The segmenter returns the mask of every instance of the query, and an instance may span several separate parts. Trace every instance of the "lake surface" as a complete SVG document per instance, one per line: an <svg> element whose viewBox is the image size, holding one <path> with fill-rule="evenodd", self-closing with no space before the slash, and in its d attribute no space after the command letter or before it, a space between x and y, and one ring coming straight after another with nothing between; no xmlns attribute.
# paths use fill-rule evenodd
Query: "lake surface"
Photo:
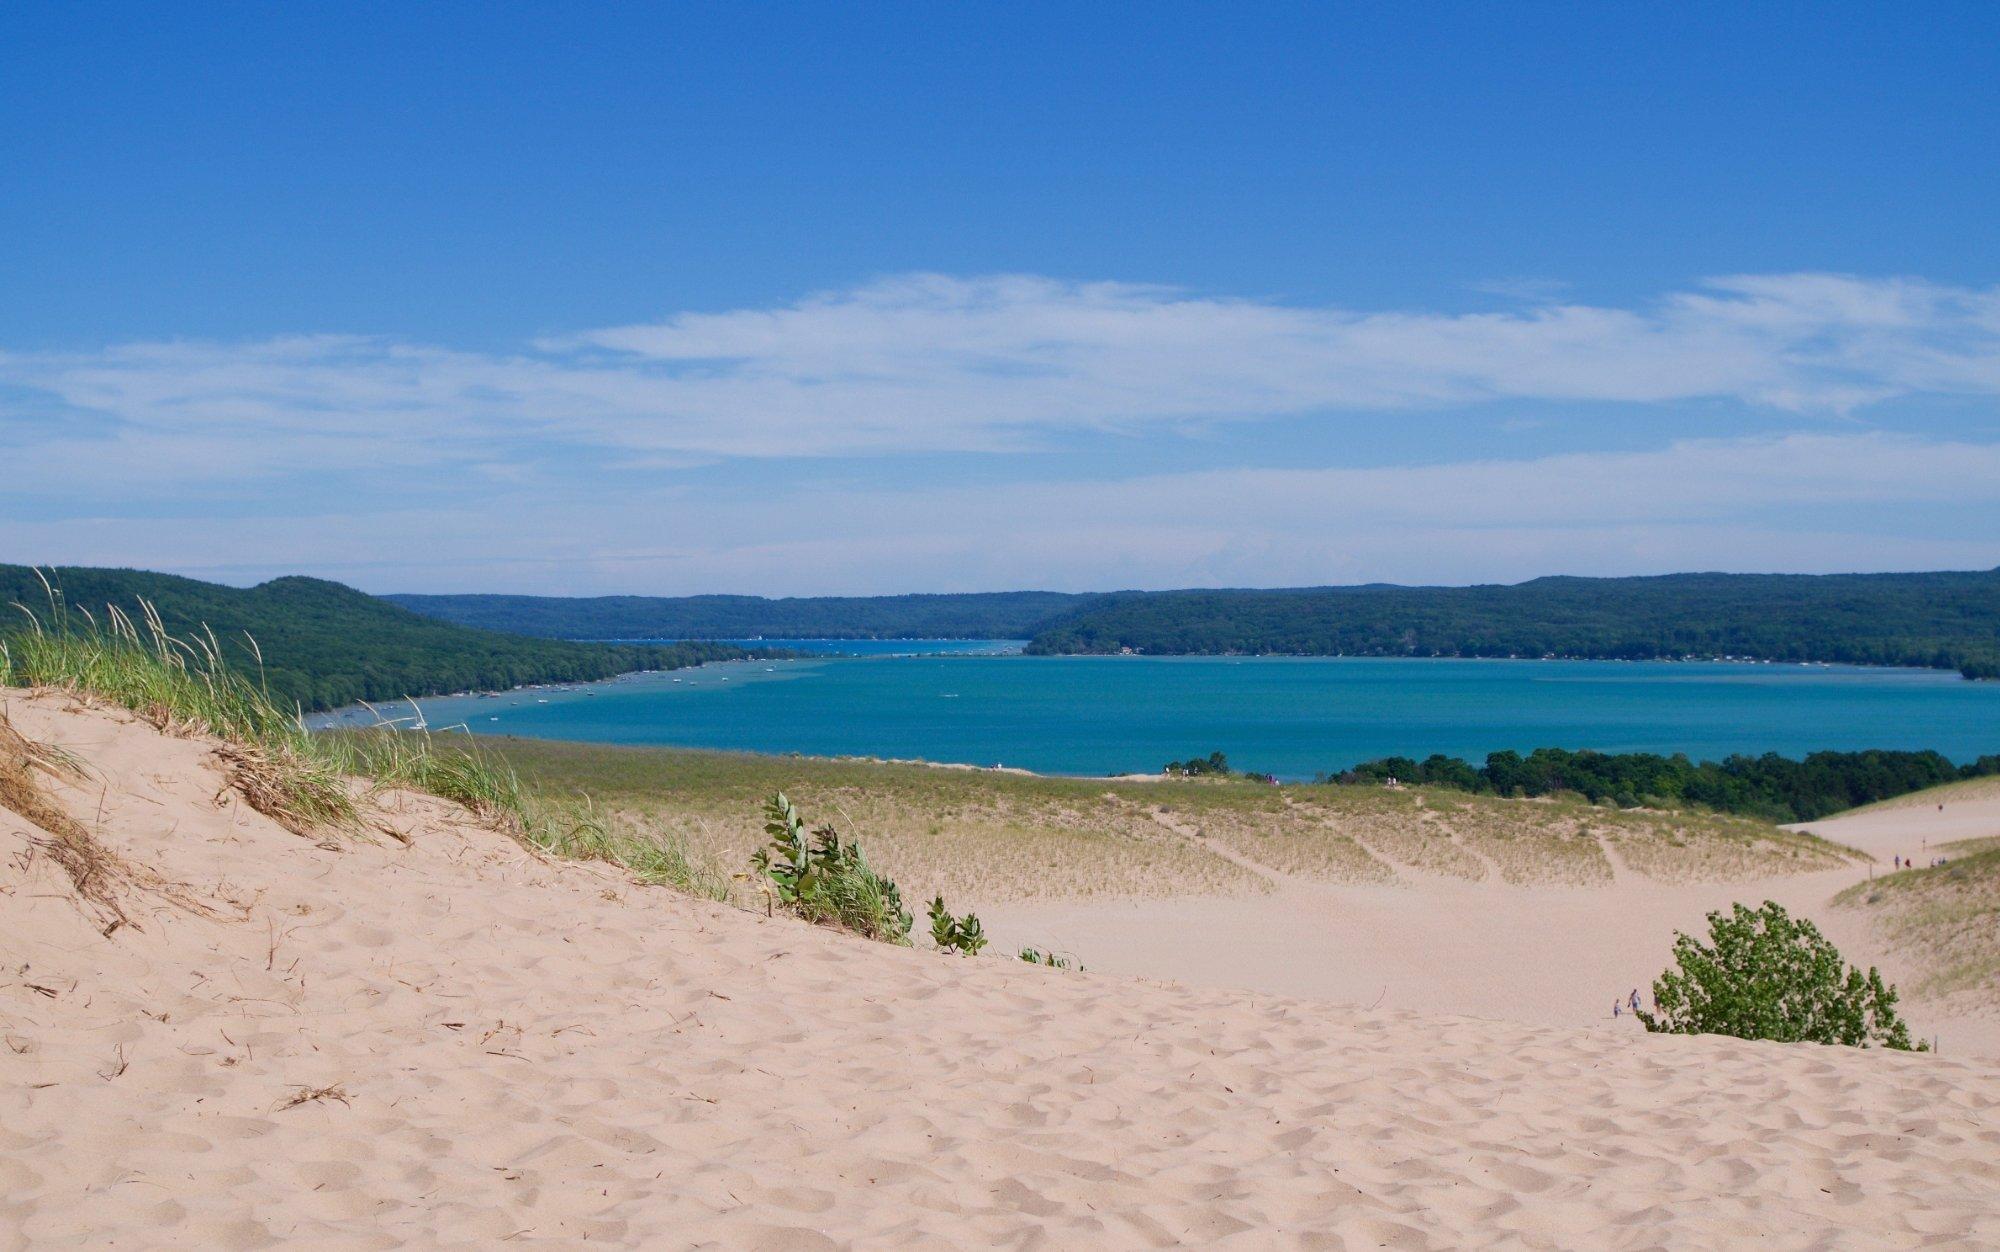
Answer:
<svg viewBox="0 0 2000 1252"><path fill-rule="evenodd" d="M745 638L714 641L751 649L770 648L816 655L858 657L882 657L928 655L1007 655L1021 652L1027 640L908 639L788 639ZM615 642L658 642L654 641L610 641Z"/></svg>
<svg viewBox="0 0 2000 1252"><path fill-rule="evenodd" d="M1794 756L1818 749L1935 748L1958 762L2000 750L2000 684L1968 682L1942 671L1708 663L1317 658L1030 657L986 654L901 655L733 663L566 688L423 700L421 712L433 729L459 724L479 733L620 743L923 759L1087 775L1157 771L1165 761L1222 750L1235 766L1297 780L1385 755L1450 754L1478 762L1490 751L1554 746L1619 751L1686 752L1698 759L1772 751Z"/></svg>

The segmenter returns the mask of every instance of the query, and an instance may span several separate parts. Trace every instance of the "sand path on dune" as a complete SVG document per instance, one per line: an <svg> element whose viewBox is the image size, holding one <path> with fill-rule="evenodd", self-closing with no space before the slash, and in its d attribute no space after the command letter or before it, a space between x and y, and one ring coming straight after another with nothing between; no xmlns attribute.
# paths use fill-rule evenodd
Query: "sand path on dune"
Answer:
<svg viewBox="0 0 2000 1252"><path fill-rule="evenodd" d="M1926 864L1942 845L1955 841L2000 836L2000 779L1980 780L1981 785L1958 785L1921 798L1915 795L1823 820L1789 827L1854 847L1887 864L1896 855L1917 858L1919 864Z"/></svg>
<svg viewBox="0 0 2000 1252"><path fill-rule="evenodd" d="M46 785L151 885L127 893L132 924L104 933L18 815L0 817L0 1247L696 1247L1341 1248L1959 1247L2000 1242L2000 1068L1940 1057L1575 1030L1329 1004L900 950L635 886L600 867L547 864L433 799L390 795L376 818L408 839L319 844L287 833L237 801L203 742L167 739L130 719L7 694L0 704L24 732L83 757L88 779Z"/></svg>
<svg viewBox="0 0 2000 1252"><path fill-rule="evenodd" d="M1264 895L1140 900L995 903L979 910L997 944L1070 952L1092 969L1334 1001L1561 1026L1640 1031L1634 1018L1611 1016L1612 1002L1636 989L1646 998L1651 981L1668 964L1675 930L1704 933L1707 912L1771 899L1814 921L1852 962L1879 966L1892 981L1913 985L1926 973L1886 945L1865 914L1830 906L1840 890L1888 869L1892 854L1920 855L1948 840L2000 834L2000 794L1949 797L1942 813L1932 804L1877 808L1799 828L1877 857L1881 863L1736 883L1666 884L1631 873L1607 842L1614 883L1587 887L1508 885L1490 870L1484 883L1445 878L1397 863L1397 882L1341 885L1291 876L1230 853L1271 880L1275 890ZM1911 1029L1951 1053L2000 1062L2000 1016L1973 1016L1905 1002ZM1229 853L1212 840L1206 850Z"/></svg>

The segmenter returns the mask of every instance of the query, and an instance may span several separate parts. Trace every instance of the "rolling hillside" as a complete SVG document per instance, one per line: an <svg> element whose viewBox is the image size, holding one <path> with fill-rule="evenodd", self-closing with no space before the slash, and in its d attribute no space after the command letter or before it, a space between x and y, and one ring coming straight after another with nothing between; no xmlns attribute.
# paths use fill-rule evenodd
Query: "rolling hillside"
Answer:
<svg viewBox="0 0 2000 1252"><path fill-rule="evenodd" d="M103 617L110 604L137 619L139 599L155 605L171 633L186 635L208 628L221 641L231 663L256 673L259 652L266 685L279 700L314 711L353 703L531 683L601 679L629 670L668 668L747 655L742 650L718 645L612 646L560 642L463 627L425 617L331 581L286 576L246 590L145 571L65 567L44 571L60 590L72 625ZM46 625L51 616L47 593L33 568L0 564L0 636L32 627L22 605Z"/></svg>
<svg viewBox="0 0 2000 1252"><path fill-rule="evenodd" d="M2000 678L2000 571L1858 575L1759 575L1695 574L1626 578L1549 577L1511 586L1431 587L1370 586L1287 590L1229 590L1117 593L1085 606L1035 637L1028 650L1044 654L1134 651L1153 654L1264 653L1310 655L1642 658L1733 655L1775 660L1904 665L1962 670L1968 677Z"/></svg>
<svg viewBox="0 0 2000 1252"><path fill-rule="evenodd" d="M892 638L1027 638L1095 596L1029 591L1017 592L851 597L768 598L736 595L676 597L617 596L578 598L501 595L392 595L384 598L414 612L463 625L552 638L591 639Z"/></svg>
<svg viewBox="0 0 2000 1252"><path fill-rule="evenodd" d="M1114 592L1098 594L1035 592L773 599L745 596L567 598L499 595L399 595L386 598L410 610L461 625L563 639L902 638L924 637L1031 638L1034 653L1243 654L1639 658L1733 655L1775 660L1904 665L1962 670L1968 677L2000 677L2000 571L1850 575L1685 574L1620 578L1547 577L1515 585L1456 587L1367 586Z"/></svg>

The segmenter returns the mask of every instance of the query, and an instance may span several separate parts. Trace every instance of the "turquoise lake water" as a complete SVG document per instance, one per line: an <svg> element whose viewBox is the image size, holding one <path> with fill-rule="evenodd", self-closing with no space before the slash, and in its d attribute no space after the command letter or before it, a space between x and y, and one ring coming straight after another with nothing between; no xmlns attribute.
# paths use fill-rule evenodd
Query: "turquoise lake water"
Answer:
<svg viewBox="0 0 2000 1252"><path fill-rule="evenodd" d="M962 654L835 657L719 665L578 687L422 700L422 714L434 729L460 723L476 733L621 743L922 759L1089 775L1157 770L1167 760L1224 751L1234 766L1297 780L1380 756L1444 753L1479 761L1490 751L1554 746L1619 751L1687 752L1698 759L1770 751L1796 756L1816 749L1934 748L1959 761L2000 750L2000 683L1973 683L1940 671L1755 664L1320 658L1025 657L953 645Z"/></svg>

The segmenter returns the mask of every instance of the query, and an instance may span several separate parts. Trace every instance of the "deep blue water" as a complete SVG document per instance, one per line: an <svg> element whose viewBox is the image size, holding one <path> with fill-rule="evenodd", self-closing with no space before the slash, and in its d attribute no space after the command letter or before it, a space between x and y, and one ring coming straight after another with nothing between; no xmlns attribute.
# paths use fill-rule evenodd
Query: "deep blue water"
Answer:
<svg viewBox="0 0 2000 1252"><path fill-rule="evenodd" d="M1223 750L1235 766L1300 779L1380 756L1444 753L1477 761L1493 750L1544 746L1688 753L1700 760L1738 752L1800 754L1819 749L1934 748L1959 761L2000 750L2000 683L1974 683L1937 671L1711 663L1293 658L1033 657L991 654L857 657L738 663L621 679L587 687L425 700L422 711L432 728L461 723L474 732L621 743L928 759L1076 774L1153 771L1169 760Z"/></svg>

